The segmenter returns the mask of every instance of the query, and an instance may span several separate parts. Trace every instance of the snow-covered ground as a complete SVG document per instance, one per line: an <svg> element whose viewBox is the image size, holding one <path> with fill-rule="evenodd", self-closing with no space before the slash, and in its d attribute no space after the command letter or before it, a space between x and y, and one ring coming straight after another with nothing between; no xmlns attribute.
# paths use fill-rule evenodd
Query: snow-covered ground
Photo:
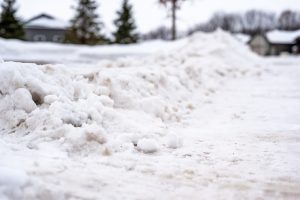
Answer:
<svg viewBox="0 0 300 200"><path fill-rule="evenodd" d="M30 43L32 42L23 42L16 40L4 40L0 38L0 56L7 61L31 62L43 64L65 64L69 66L89 66L97 64L101 60L113 60L119 57L144 57L150 54L166 53L174 49L178 49L187 43L186 38L176 42L165 42L158 40L139 44L123 45L80 46L76 45L65 45L42 42Z"/></svg>
<svg viewBox="0 0 300 200"><path fill-rule="evenodd" d="M2 48L0 56L7 60L18 60L37 61L35 54L45 58L45 62L60 63L59 59L64 58L66 66L49 64L45 65L25 64L13 62L0 62L0 199L128 199L300 199L300 175L300 59L296 57L263 59L251 53L248 48L222 31L209 35L198 34L177 43L162 43L152 46L153 51L143 52L144 48L149 49L146 44L134 46L139 50L139 56L101 60L97 56L106 51L104 47L84 48L91 56L91 62L87 63L77 54L67 53L71 48L81 52L79 47L68 47L45 44L39 46L44 50L38 53L38 44L27 44L14 41L1 41ZM110 47L114 48L127 48L126 52L135 51L130 47ZM114 55L123 54L120 50L113 50ZM15 54L12 52L21 52L21 46L26 54ZM163 46L167 51L159 51ZM75 62L76 56L80 64Z"/></svg>

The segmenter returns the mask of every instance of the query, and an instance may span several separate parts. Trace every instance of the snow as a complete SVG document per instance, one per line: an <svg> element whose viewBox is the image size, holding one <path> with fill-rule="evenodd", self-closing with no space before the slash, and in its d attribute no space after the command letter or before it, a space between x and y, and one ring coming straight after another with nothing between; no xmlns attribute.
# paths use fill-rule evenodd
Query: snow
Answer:
<svg viewBox="0 0 300 200"><path fill-rule="evenodd" d="M174 134L169 134L167 135L166 144L168 148L170 148L174 149L179 148L183 145L182 137L181 139L178 135Z"/></svg>
<svg viewBox="0 0 300 200"><path fill-rule="evenodd" d="M25 172L8 168L2 167L0 167L0 199L7 200L20 198L22 195L22 188L26 186L29 182L29 178Z"/></svg>
<svg viewBox="0 0 300 200"><path fill-rule="evenodd" d="M57 19L41 18L38 19L34 20L26 24L25 27L31 28L33 27L44 28L61 29L66 29L68 25L69 24L61 20Z"/></svg>
<svg viewBox="0 0 300 200"><path fill-rule="evenodd" d="M300 37L300 30L294 31L289 31L275 30L267 33L267 39L272 43L284 43L282 44L289 43L293 43L297 40L296 39Z"/></svg>
<svg viewBox="0 0 300 200"><path fill-rule="evenodd" d="M234 34L234 38L235 37L240 41L246 44L250 41L251 37L249 35L238 33L240 34Z"/></svg>
<svg viewBox="0 0 300 200"><path fill-rule="evenodd" d="M29 113L36 109L37 107L34 101L33 100L31 93L28 90L23 88L18 88L20 89L15 90L14 94L11 97L11 103L12 101L16 109L20 109L25 111L25 112Z"/></svg>
<svg viewBox="0 0 300 200"><path fill-rule="evenodd" d="M1 58L15 60L26 58L30 59L38 57L58 63L63 56L68 59L64 64L50 64L41 65L7 61L0 64L0 199L99 199L99 194L104 199L198 199L221 199L229 197L233 199L291 199L299 197L298 189L300 184L299 167L299 132L300 128L299 101L299 59L282 58L266 60L253 54L245 45L226 33L219 31L212 34L196 34L187 39L172 43L165 42L149 43L124 47L115 46L111 51L117 55L119 51L134 52L141 51L149 45L153 52L148 51L147 56L138 55L104 60L97 58L98 53L108 51L110 47L86 47L28 43L4 40L0 41L8 51L1 51ZM83 51L90 53L90 62L86 63L87 58L67 51L71 49L76 52ZM16 54L22 45L27 55ZM162 46L169 50L165 52L159 51ZM38 54L38 44L42 50ZM6 186L1 189L1 183Z"/></svg>
<svg viewBox="0 0 300 200"><path fill-rule="evenodd" d="M25 172L20 171L7 168L0 167L0 186L14 186L12 185L19 186L23 186L27 183L29 178L28 177Z"/></svg>
<svg viewBox="0 0 300 200"><path fill-rule="evenodd" d="M0 54L3 59L7 61L35 62L38 63L53 63L68 64L68 66L81 66L85 64L88 66L92 66L100 62L105 62L104 58L109 61L107 64L111 64L110 60L114 60L118 57L132 56L137 57L144 57L150 54L163 54L170 51L173 49L177 49L185 45L187 41L184 39L174 43L157 40L140 44L124 45L104 45L92 47L88 46L69 45L65 45L41 42L32 43L15 40L5 40L0 38Z"/></svg>
<svg viewBox="0 0 300 200"><path fill-rule="evenodd" d="M106 143L114 151L119 151L123 144L113 145L113 135L117 135L123 132L138 132L141 138L154 134L155 138L168 134L163 128L167 122L180 122L183 116L189 113L192 107L189 98L195 89L202 88L203 92L208 95L221 85L228 77L241 76L246 73L257 73L254 69L250 71L250 67L257 61L257 66L259 58L252 54L248 53L248 49L223 32L218 32L213 35L196 35L190 38L186 45L171 54L159 55L143 59L135 59L131 58L99 63L94 67L85 70L81 68L70 70L64 66L46 65L42 66L9 62L1 63L0 68L1 93L3 97L0 101L0 109L3 114L0 118L0 125L7 130L12 129L21 134L28 132L33 132L27 137L41 132L53 139L63 138L67 149L77 148L94 143ZM173 141L168 145L174 148L180 145ZM218 45L214 46L207 45L213 41L218 41ZM140 126L145 123L152 124L154 129L146 126ZM96 126L95 131L88 131L90 126ZM109 138L105 139L106 131L110 133ZM252 60L251 66L245 58ZM37 139L31 138L33 143ZM239 46L239 50L234 49Z"/></svg>
<svg viewBox="0 0 300 200"><path fill-rule="evenodd" d="M137 148L143 152L146 153L153 153L157 151L158 151L159 147L158 148L158 143L153 139L148 139L144 138L140 140L139 140L137 144Z"/></svg>

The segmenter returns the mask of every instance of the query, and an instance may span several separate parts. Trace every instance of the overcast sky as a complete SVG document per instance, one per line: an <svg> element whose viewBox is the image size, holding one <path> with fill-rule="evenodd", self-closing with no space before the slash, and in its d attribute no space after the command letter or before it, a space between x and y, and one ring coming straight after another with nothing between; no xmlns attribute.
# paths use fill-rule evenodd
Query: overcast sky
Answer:
<svg viewBox="0 0 300 200"><path fill-rule="evenodd" d="M185 2L182 8L179 12L179 17L178 21L180 30L184 30L198 23L207 20L215 11L236 12L242 12L251 9L261 9L269 11L279 12L285 9L293 9L297 8L300 9L300 0L190 0ZM18 15L23 18L28 19L35 15L42 13L47 13L64 20L68 20L74 15L74 10L70 7L76 5L76 0L17 0L17 2L19 9ZM138 27L141 32L146 32L162 24L169 25L169 19L167 16L166 10L164 7L157 4L158 0L130 0L134 7L135 15ZM98 11L102 18L102 20L105 24L106 31L109 32L114 29L112 22L115 17L115 12L120 6L121 0L97 0L100 6ZM0 0L1 4L4 0Z"/></svg>

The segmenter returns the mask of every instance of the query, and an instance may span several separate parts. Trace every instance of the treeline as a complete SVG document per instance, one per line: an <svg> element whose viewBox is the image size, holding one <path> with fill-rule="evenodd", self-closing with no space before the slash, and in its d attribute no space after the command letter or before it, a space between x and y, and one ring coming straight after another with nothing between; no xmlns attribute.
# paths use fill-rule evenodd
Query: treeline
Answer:
<svg viewBox="0 0 300 200"><path fill-rule="evenodd" d="M288 10L284 11L278 15L274 13L257 10L251 10L242 14L232 13L224 13L220 12L215 14L206 22L198 25L188 31L188 35L198 31L206 32L210 32L214 31L219 28L233 33L242 33L252 35L259 33L263 33L272 30L276 29L283 30L295 30L300 29L300 12Z"/></svg>
<svg viewBox="0 0 300 200"><path fill-rule="evenodd" d="M116 30L112 33L112 37L108 37L103 34L104 25L100 17L97 13L98 6L95 0L77 0L78 3L75 9L75 13L74 17L70 21L70 26L67 28L65 36L65 43L94 45L97 44L109 44L113 43L124 44L134 43L138 41L139 36L137 33L135 22L133 15L133 9L128 0L123 0L121 7L116 13L117 17L114 21L115 28ZM17 10L16 7L16 0L4 0L1 6L2 7L2 11L0 15L0 37L10 39L25 39L24 25L26 25L26 22L22 22L16 15Z"/></svg>
<svg viewBox="0 0 300 200"><path fill-rule="evenodd" d="M122 4L116 14L116 19L114 20L115 30L110 36L103 34L105 24L101 21L101 17L97 13L98 6L95 0L77 0L74 17L70 21L70 25L67 29L65 37L65 43L82 44L87 44L91 45L100 44L126 44L135 43L140 40L150 40L154 39L173 40L179 37L183 37L199 31L206 32L212 32L219 28L234 33L242 33L252 35L276 29L285 30L295 30L300 29L300 12L289 10L284 11L278 15L270 12L255 10L251 10L244 13L225 13L219 12L213 15L207 22L199 24L186 32L177 33L176 28L176 21L177 17L176 12L185 0L157 0L157 2L166 6L167 10L171 11L171 28L163 27L158 28L145 34L138 34L136 24L133 15L133 9L128 0L123 0ZM16 17L16 0L3 0L2 7L2 11L0 15L0 37L6 38L25 39L25 32L23 27L25 22Z"/></svg>
<svg viewBox="0 0 300 200"><path fill-rule="evenodd" d="M284 11L278 15L274 13L257 10L251 10L241 14L235 13L228 13L218 12L213 15L207 22L201 23L190 29L187 32L178 34L179 37L184 37L192 34L196 32L212 32L218 29L222 29L229 32L234 33L241 33L250 35L254 35L258 33L263 33L268 31L277 29L291 31L300 29L300 12L289 10ZM147 40L158 39L169 40L172 38L172 34L171 29L163 26L140 36L142 40Z"/></svg>

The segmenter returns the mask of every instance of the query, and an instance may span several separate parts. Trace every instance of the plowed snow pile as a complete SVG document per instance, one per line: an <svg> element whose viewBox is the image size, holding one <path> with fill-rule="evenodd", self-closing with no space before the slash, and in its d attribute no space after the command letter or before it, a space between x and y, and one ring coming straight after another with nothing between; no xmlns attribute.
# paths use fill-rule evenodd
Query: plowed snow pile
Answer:
<svg viewBox="0 0 300 200"><path fill-rule="evenodd" d="M189 101L194 93L200 93L203 97L203 101L229 79L248 75L256 75L260 73L259 63L260 59L253 54L243 45L224 32L217 32L210 35L201 34L195 35L188 39L186 45L167 54L137 59L124 58L113 61L103 61L89 69L76 69L71 66L26 64L11 62L0 62L0 126L2 135L12 134L16 136L30 148L38 149L46 142L57 142L61 148L71 153L75 153L79 151L91 152L96 149L100 149L104 155L122 151L140 151L146 153L152 153L164 148L179 148L182 144L181 138L168 131L168 126L173 123L180 123L194 108L194 102Z"/></svg>

